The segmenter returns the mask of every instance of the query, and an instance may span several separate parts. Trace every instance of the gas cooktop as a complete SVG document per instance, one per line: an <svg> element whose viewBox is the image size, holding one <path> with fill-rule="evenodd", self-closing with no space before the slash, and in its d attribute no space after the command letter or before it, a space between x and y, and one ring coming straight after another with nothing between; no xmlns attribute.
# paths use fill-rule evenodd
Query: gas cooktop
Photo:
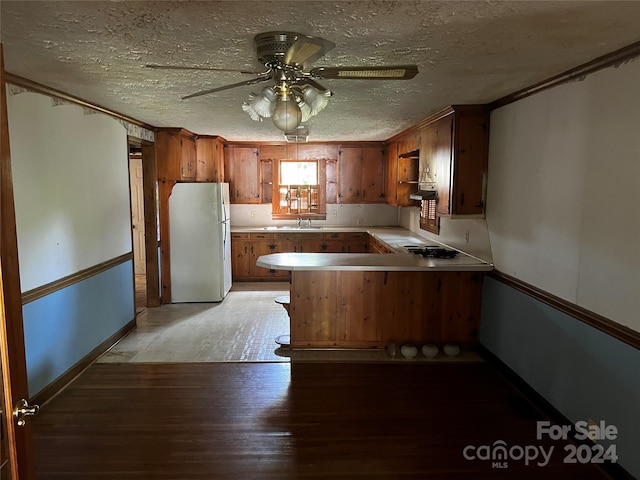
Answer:
<svg viewBox="0 0 640 480"><path fill-rule="evenodd" d="M426 258L451 259L456 257L459 253L457 250L449 249L443 247L435 246L425 246L407 245L402 247L406 252L422 256Z"/></svg>

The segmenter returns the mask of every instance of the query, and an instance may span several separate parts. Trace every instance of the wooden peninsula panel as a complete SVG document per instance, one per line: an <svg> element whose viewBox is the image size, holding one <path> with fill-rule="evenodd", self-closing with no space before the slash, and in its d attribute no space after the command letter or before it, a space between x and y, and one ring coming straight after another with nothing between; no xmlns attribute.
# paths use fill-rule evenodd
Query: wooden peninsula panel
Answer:
<svg viewBox="0 0 640 480"><path fill-rule="evenodd" d="M291 319L291 347L384 348L389 342L422 344L433 343L440 345L451 342L466 347L477 345L480 316L480 303L483 272L472 271L348 271L315 270L292 272L290 315Z"/></svg>

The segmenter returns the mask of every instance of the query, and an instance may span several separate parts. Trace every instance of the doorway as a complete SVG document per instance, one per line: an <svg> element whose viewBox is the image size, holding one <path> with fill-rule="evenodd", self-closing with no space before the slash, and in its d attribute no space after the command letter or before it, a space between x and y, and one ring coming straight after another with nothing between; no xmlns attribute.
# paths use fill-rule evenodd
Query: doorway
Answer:
<svg viewBox="0 0 640 480"><path fill-rule="evenodd" d="M135 292L135 308L137 313L148 307L155 307L160 305L160 282L159 247L157 174L154 143L129 137L129 169L131 208L132 245L133 255L133 269Z"/></svg>
<svg viewBox="0 0 640 480"><path fill-rule="evenodd" d="M135 302L136 312L140 311L147 307L146 255L145 250L144 194L143 173L143 167L142 154L141 150L134 147L130 147L129 158L129 171L131 202L131 219L134 273L135 297Z"/></svg>

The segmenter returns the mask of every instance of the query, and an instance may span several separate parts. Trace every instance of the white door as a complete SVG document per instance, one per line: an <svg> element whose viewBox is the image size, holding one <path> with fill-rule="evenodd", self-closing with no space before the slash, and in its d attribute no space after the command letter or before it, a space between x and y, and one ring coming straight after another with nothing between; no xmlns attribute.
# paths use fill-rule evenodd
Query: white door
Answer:
<svg viewBox="0 0 640 480"><path fill-rule="evenodd" d="M143 173L142 160L141 156L133 154L130 157L129 167L130 171L130 181L132 220L133 238L134 268L136 275L144 275L146 271L145 251L144 208Z"/></svg>

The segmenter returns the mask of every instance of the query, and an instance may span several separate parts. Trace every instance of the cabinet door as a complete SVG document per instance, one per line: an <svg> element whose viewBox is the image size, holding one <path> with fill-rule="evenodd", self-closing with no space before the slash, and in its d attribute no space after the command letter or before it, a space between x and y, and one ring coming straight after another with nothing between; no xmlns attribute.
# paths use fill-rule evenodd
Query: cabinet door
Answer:
<svg viewBox="0 0 640 480"><path fill-rule="evenodd" d="M234 147L225 149L225 163L224 165L226 180L230 185L230 199L232 203L247 204L251 204L260 203L259 166L258 153L258 149L253 147Z"/></svg>
<svg viewBox="0 0 640 480"><path fill-rule="evenodd" d="M262 278L274 276L275 270L270 270L256 265L257 260L260 256L275 253L276 246L271 239L267 239L263 240L252 240L250 249L251 257L249 268L251 277Z"/></svg>
<svg viewBox="0 0 640 480"><path fill-rule="evenodd" d="M196 148L195 137L185 133L181 133L180 137L181 153L180 172L182 180L195 181L196 177L197 164L196 161Z"/></svg>
<svg viewBox="0 0 640 480"><path fill-rule="evenodd" d="M398 206L397 196L398 168L398 147L397 143L393 143L388 146L386 152L386 166L385 170L386 176L386 191L385 202L393 206Z"/></svg>
<svg viewBox="0 0 640 480"><path fill-rule="evenodd" d="M342 147L339 152L338 171L338 203L359 203L362 201L361 194L362 158L362 147Z"/></svg>
<svg viewBox="0 0 640 480"><path fill-rule="evenodd" d="M305 234L305 238L301 242L301 251L304 253L321 253L327 251L323 249L324 241L323 234Z"/></svg>
<svg viewBox="0 0 640 480"><path fill-rule="evenodd" d="M433 159L434 177L437 187L437 213L441 215L447 215L451 213L451 200L452 162L452 138L453 116L451 115L438 120L433 126L432 137L431 155Z"/></svg>
<svg viewBox="0 0 640 480"><path fill-rule="evenodd" d="M361 196L361 201L367 203L382 203L385 201L384 168L385 159L383 150L379 147L362 147L362 161L361 184L362 193Z"/></svg>
<svg viewBox="0 0 640 480"><path fill-rule="evenodd" d="M196 181L201 182L224 182L224 168L222 155L223 145L221 141L216 137L206 136L199 136L196 140Z"/></svg>
<svg viewBox="0 0 640 480"><path fill-rule="evenodd" d="M196 150L195 135L183 129L168 128L166 129L160 129L155 136L155 147L157 163L157 170L158 178L162 180L183 181L195 181L197 168L196 159Z"/></svg>
<svg viewBox="0 0 640 480"><path fill-rule="evenodd" d="M250 256L251 258L250 249L251 245L248 239L248 234L232 234L231 243L231 255L232 275L234 279L240 279L250 277L251 274L250 269Z"/></svg>
<svg viewBox="0 0 640 480"><path fill-rule="evenodd" d="M351 253L369 253L369 235L365 232L360 232L356 233L354 232L345 234L346 238L345 241L345 245L343 251Z"/></svg>
<svg viewBox="0 0 640 480"><path fill-rule="evenodd" d="M478 335L480 324L481 291L484 276L483 272L439 272L436 296L439 300L437 316L440 320L439 340L443 343L458 343L464 346L475 345L478 341Z"/></svg>
<svg viewBox="0 0 640 480"><path fill-rule="evenodd" d="M456 133L453 188L454 197L452 201L452 213L461 215L472 214L484 214L484 195L488 158L488 119L484 116L461 116L457 122Z"/></svg>
<svg viewBox="0 0 640 480"><path fill-rule="evenodd" d="M337 160L333 159L326 159L326 190L325 194L326 198L326 203L337 203L338 197L338 164Z"/></svg>

